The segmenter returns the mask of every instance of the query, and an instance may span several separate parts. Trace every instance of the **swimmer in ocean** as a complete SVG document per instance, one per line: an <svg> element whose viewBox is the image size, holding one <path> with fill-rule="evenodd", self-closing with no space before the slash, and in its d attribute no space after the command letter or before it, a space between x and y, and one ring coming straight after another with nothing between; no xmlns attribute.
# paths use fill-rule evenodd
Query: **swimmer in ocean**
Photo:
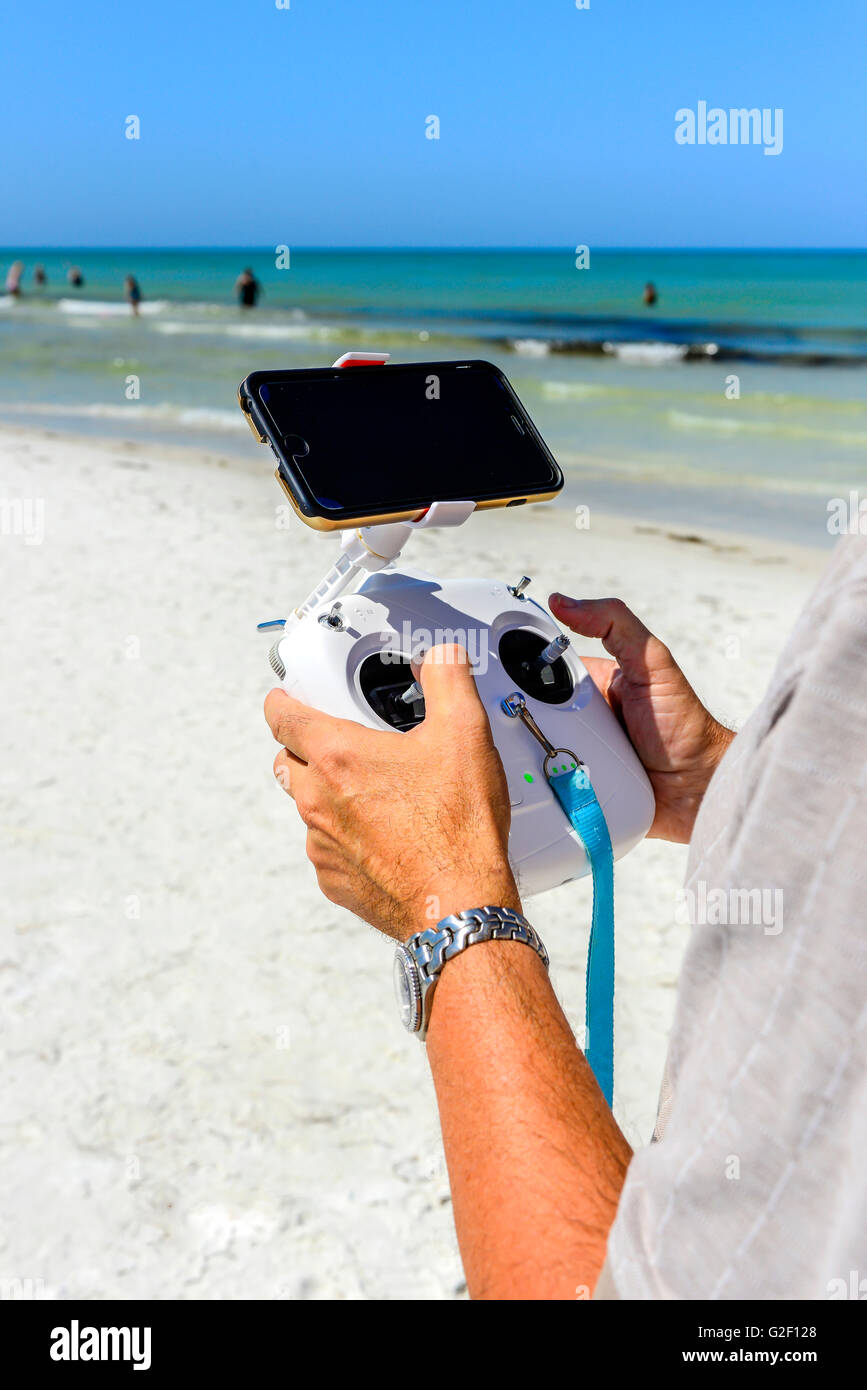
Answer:
<svg viewBox="0 0 867 1390"><path fill-rule="evenodd" d="M261 291L261 286L250 268L246 268L237 279L235 286L235 291L238 297L238 301L242 308L254 308Z"/></svg>

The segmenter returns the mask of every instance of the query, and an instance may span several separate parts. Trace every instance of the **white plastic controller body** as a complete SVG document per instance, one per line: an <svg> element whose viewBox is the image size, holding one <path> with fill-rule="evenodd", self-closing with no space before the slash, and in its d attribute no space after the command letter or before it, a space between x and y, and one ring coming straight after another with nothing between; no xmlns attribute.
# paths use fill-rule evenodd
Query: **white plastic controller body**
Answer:
<svg viewBox="0 0 867 1390"><path fill-rule="evenodd" d="M366 577L356 592L342 595L336 627L324 622L333 606L329 599L289 625L272 650L272 660L288 693L328 713L387 731L396 739L405 736L377 714L365 690L366 660L379 656L406 685L408 673L398 658L409 659L422 646L455 638L468 648L477 684L505 770L511 805L510 858L522 895L531 895L589 873L589 861L542 772L544 751L520 719L507 715L501 702L521 687L504 667L499 650L505 632L526 630L547 642L561 633L549 614L529 597L515 597L504 583L480 579L439 580L416 569L387 567ZM654 796L646 775L625 734L571 648L562 656L575 688L563 703L549 703L524 693L528 709L553 746L571 750L584 762L607 822L616 859L626 853L647 833L654 815Z"/></svg>

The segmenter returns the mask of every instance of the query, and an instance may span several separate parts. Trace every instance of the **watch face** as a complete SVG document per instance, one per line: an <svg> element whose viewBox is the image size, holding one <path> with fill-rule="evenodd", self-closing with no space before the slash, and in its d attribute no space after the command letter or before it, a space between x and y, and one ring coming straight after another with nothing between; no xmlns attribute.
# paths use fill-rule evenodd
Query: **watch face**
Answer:
<svg viewBox="0 0 867 1390"><path fill-rule="evenodd" d="M398 947L394 958L393 975L395 993L402 1023L408 1031L415 1032L420 1028L421 1004L417 967L410 953L403 947Z"/></svg>

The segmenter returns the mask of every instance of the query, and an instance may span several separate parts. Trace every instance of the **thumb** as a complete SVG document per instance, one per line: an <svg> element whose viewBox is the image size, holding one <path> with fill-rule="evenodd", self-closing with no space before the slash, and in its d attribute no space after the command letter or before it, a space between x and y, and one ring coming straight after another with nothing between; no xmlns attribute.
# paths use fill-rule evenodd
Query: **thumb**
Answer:
<svg viewBox="0 0 867 1390"><path fill-rule="evenodd" d="M466 649L458 643L437 645L428 650L417 673L425 698L425 724L452 723L457 719L467 720L487 719L479 696Z"/></svg>
<svg viewBox="0 0 867 1390"><path fill-rule="evenodd" d="M551 611L558 620L582 636L599 639L605 648L615 659L628 680L641 683L667 670L676 669L676 664L667 648L620 599L610 598L578 600L555 592L549 599Z"/></svg>

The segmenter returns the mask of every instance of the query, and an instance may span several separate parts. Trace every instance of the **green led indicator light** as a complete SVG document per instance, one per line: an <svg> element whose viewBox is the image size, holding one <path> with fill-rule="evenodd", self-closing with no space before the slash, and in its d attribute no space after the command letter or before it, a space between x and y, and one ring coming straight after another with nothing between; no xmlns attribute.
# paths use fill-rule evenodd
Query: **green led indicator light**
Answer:
<svg viewBox="0 0 867 1390"><path fill-rule="evenodd" d="M526 772L524 775L525 782L532 783L534 779L532 774Z"/></svg>

